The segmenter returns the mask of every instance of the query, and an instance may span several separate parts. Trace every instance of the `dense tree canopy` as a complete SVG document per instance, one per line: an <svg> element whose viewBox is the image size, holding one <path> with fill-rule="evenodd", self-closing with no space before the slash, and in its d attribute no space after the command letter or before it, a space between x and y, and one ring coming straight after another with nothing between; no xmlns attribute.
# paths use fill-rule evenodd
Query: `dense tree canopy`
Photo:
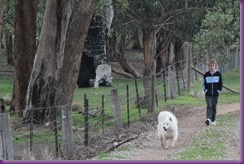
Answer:
<svg viewBox="0 0 244 164"><path fill-rule="evenodd" d="M159 60L168 62L169 54L168 50L171 43L175 44L176 59L178 59L179 51L185 42L192 42L194 46L194 59L198 61L202 58L213 56L219 57L220 61L228 61L231 57L231 51L238 49L240 40L239 31L240 22L239 5L239 1L235 0L150 0L96 0L95 9L95 15L104 15L108 7L112 2L114 15L112 25L107 34L110 40L108 47L113 49L116 54L115 60L119 61L127 77L149 77L154 74L156 69L160 64ZM125 56L126 49L132 47L132 44L135 40L136 35L137 42L141 42L144 55L144 70L143 75L139 74L128 62ZM4 21L4 30L14 34L16 21L14 8L15 0L5 0ZM46 0L38 1L38 6L36 18L36 29L37 47L40 40L40 32L42 29L44 12L46 9Z"/></svg>
<svg viewBox="0 0 244 164"><path fill-rule="evenodd" d="M230 51L234 50L239 47L240 37L240 22L239 5L239 1L234 0L232 1L223 1L216 6L214 10L209 10L203 19L201 28L200 32L196 34L194 38L195 46L195 52L196 58L200 59L204 59L206 55L210 57L213 56L217 57L221 63L229 62L232 56Z"/></svg>

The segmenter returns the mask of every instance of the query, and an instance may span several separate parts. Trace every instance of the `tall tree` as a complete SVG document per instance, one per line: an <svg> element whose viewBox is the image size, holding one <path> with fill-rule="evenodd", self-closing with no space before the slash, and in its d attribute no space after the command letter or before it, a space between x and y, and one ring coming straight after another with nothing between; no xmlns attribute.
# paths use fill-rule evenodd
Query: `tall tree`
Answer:
<svg viewBox="0 0 244 164"><path fill-rule="evenodd" d="M132 43L132 49L134 50L138 50L142 49L140 42L140 34L138 29L134 29L136 30L132 31L131 39Z"/></svg>
<svg viewBox="0 0 244 164"><path fill-rule="evenodd" d="M130 0L128 7L124 15L126 15L129 21L134 22L139 26L140 26L143 32L144 63L145 66L144 71L144 77L149 78L155 73L156 69L156 58L161 54L165 54L165 49L169 49L169 43L176 41L180 38L183 41L192 37L192 34L195 33L194 29L198 29L191 25L191 29L194 31L189 32L188 29L190 29L188 25L191 23L197 27L196 19L190 19L197 15L198 11L206 11L207 7L213 5L212 1L206 1L202 2L201 0L194 1L190 0L183 0L179 1L173 0L156 0L152 1L142 0L138 1ZM150 107L150 101L149 99L153 98L148 89L152 87L153 84L150 84L149 80L145 80L144 87L145 95L145 99L148 100L147 105L149 112L153 112L153 106ZM159 47L156 52L156 46L160 46L162 49L161 51ZM188 14L192 12L195 14ZM158 63L162 63L160 60ZM161 59L164 57L160 57Z"/></svg>
<svg viewBox="0 0 244 164"><path fill-rule="evenodd" d="M53 0L51 1L47 1L45 14L38 47L36 55L33 69L27 92L26 105L24 116L27 117L30 109L34 108L55 106L60 105L64 106L67 110L71 110L71 106L73 98L74 90L76 86L84 44L88 30L94 11L94 0ZM39 122L43 122L45 118L45 110L35 110L34 115L34 119Z"/></svg>
<svg viewBox="0 0 244 164"><path fill-rule="evenodd" d="M165 10L166 6L170 4L167 0L165 1L149 1L144 0L140 1L130 1L129 10L131 13L130 12L129 16L133 17L137 23L141 26L143 35L143 44L144 52L143 50L144 58L144 69L143 73L144 79L144 90L146 107L149 113L154 112L154 105L151 101L155 95L151 95L151 91L153 84L151 79L152 75L156 73L156 57L157 33L158 27L162 22L162 18L165 13Z"/></svg>
<svg viewBox="0 0 244 164"><path fill-rule="evenodd" d="M12 33L7 30L5 32L5 42L6 52L7 60L7 64L11 66L14 66L14 59L13 55L14 57L13 50L13 38Z"/></svg>
<svg viewBox="0 0 244 164"><path fill-rule="evenodd" d="M5 1L4 0L0 0L0 47L2 42L2 38L3 24L3 20L4 12L4 8L5 4L4 6Z"/></svg>
<svg viewBox="0 0 244 164"><path fill-rule="evenodd" d="M123 71L120 71L113 68L112 69L113 72L121 75L127 77L132 77L139 78L143 76L130 64L126 58L125 54L127 46L132 42L133 43L135 37L131 37L130 34L132 33L136 33L133 31L138 31L137 27L135 27L135 23L131 23L134 21L131 18L127 17L125 13L128 8L128 2L127 0L124 0L120 1L114 1L113 5L114 9L115 12L111 30L109 34L109 54L109 59L118 61Z"/></svg>
<svg viewBox="0 0 244 164"><path fill-rule="evenodd" d="M9 1L5 1L4 16L4 29L3 29L5 40L5 46L6 52L7 64L11 66L14 66L14 47L13 36L15 29L15 19L16 21L15 14L15 0L7 0ZM11 108L15 108L14 101L11 101ZM13 97L12 100L14 100ZM14 94L14 91L13 92Z"/></svg>
<svg viewBox="0 0 244 164"><path fill-rule="evenodd" d="M194 45L195 57L201 62L205 62L207 57L213 57L218 58L219 63L229 63L233 58L231 51L235 51L239 48L240 38L240 22L239 1L235 0L230 1L226 0L222 0L224 1L219 2L215 9L215 10L208 11L204 18L202 22L201 30L194 37L195 44Z"/></svg>
<svg viewBox="0 0 244 164"><path fill-rule="evenodd" d="M25 97L28 86L29 81L31 74L34 59L36 50L36 17L37 1L35 0L16 0L15 7L15 16L16 20L15 27L15 90L14 88L15 94L15 105L16 113L19 117L23 115L23 111L25 107Z"/></svg>

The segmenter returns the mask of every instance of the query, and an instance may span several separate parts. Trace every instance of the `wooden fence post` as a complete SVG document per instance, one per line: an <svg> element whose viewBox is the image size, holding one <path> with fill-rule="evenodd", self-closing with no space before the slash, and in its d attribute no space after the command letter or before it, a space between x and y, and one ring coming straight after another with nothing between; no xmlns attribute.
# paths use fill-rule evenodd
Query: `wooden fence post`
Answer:
<svg viewBox="0 0 244 164"><path fill-rule="evenodd" d="M34 117L33 119L34 115L34 111L33 110L35 109L31 108L30 111L31 115L30 118L31 116L30 125L30 151L32 154L33 150L33 123Z"/></svg>
<svg viewBox="0 0 244 164"><path fill-rule="evenodd" d="M127 83L126 87L127 99L127 116L128 124L128 128L130 125L130 119L129 115L130 117L129 104L129 86Z"/></svg>
<svg viewBox="0 0 244 164"><path fill-rule="evenodd" d="M4 99L0 99L0 113L4 113L5 110Z"/></svg>
<svg viewBox="0 0 244 164"><path fill-rule="evenodd" d="M73 123L72 116L72 111L71 106L64 106L62 109L62 129L63 133L62 138L63 140L64 158L68 159L72 159L73 157L73 151L74 153L73 144L73 134L72 127Z"/></svg>
<svg viewBox="0 0 244 164"><path fill-rule="evenodd" d="M158 96L156 91L155 90L155 95L156 103L156 107L158 107Z"/></svg>
<svg viewBox="0 0 244 164"><path fill-rule="evenodd" d="M11 131L10 124L10 118L9 113L0 113L0 160L14 160L13 153L13 147Z"/></svg>
<svg viewBox="0 0 244 164"><path fill-rule="evenodd" d="M102 107L101 111L102 121L102 133L104 136L104 95L102 95Z"/></svg>
<svg viewBox="0 0 244 164"><path fill-rule="evenodd" d="M117 89L112 89L111 93L112 97L112 108L114 117L115 125L116 130L120 130L118 131L122 130L122 126L120 106L119 102L118 91Z"/></svg>
<svg viewBox="0 0 244 164"><path fill-rule="evenodd" d="M180 75L179 70L178 71L177 69L176 74L177 83L178 91L179 96L181 94L180 91L180 79L179 75L180 77L179 73Z"/></svg>
<svg viewBox="0 0 244 164"><path fill-rule="evenodd" d="M87 148L88 144L88 136L89 138L88 133L88 129L89 125L88 118L88 99L86 99L86 94L84 97L84 144Z"/></svg>
<svg viewBox="0 0 244 164"><path fill-rule="evenodd" d="M136 99L137 103L136 101L138 107L139 113L140 118L141 117L141 113L139 100L139 96L138 89L137 81L135 78L135 83L136 95Z"/></svg>
<svg viewBox="0 0 244 164"><path fill-rule="evenodd" d="M190 43L188 43L186 44L187 48L187 92L189 93L191 89L191 82L192 78L191 73L192 75L191 70L192 56L192 47Z"/></svg>
<svg viewBox="0 0 244 164"><path fill-rule="evenodd" d="M167 101L167 97L166 84L166 72L165 74L166 69L166 67L163 71L163 81L164 91L164 95L165 103Z"/></svg>
<svg viewBox="0 0 244 164"><path fill-rule="evenodd" d="M175 56L174 49L174 45L171 41L170 46L169 64L170 64L168 72L168 78L169 82L168 80L169 90L169 97L170 99L175 98L176 98L177 94L176 89L177 85L176 84L176 73L174 60Z"/></svg>
<svg viewBox="0 0 244 164"><path fill-rule="evenodd" d="M59 149L58 138L58 134L57 119L57 111L56 107L52 108L51 107L51 111L53 108L54 111L54 124L55 130L54 128L55 136L55 146L56 158L60 157L59 156L58 147Z"/></svg>
<svg viewBox="0 0 244 164"><path fill-rule="evenodd" d="M156 75L155 74L151 76L151 98L150 111L148 112L153 113L155 110L155 89L156 85L155 87L156 83Z"/></svg>

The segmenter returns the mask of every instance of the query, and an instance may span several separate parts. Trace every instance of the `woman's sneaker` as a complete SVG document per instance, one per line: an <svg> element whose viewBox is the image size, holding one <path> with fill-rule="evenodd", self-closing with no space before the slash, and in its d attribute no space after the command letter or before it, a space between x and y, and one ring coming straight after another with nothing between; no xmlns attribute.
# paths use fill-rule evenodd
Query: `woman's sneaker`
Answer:
<svg viewBox="0 0 244 164"><path fill-rule="evenodd" d="M205 120L206 125L208 125L212 122L211 121L209 118Z"/></svg>
<svg viewBox="0 0 244 164"><path fill-rule="evenodd" d="M212 126L216 126L216 121L212 122L211 123Z"/></svg>

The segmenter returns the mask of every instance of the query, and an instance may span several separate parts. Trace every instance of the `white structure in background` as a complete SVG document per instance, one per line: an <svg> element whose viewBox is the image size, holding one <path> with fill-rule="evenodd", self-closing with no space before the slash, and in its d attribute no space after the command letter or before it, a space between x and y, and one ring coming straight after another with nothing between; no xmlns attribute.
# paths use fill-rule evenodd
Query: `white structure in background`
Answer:
<svg viewBox="0 0 244 164"><path fill-rule="evenodd" d="M96 77L94 85L94 88L98 88L99 87L99 83L101 83L105 82L106 84L106 86L111 86L112 84L111 66L106 64L100 64L102 65L98 65L96 71Z"/></svg>
<svg viewBox="0 0 244 164"><path fill-rule="evenodd" d="M108 27L106 27L109 31L113 20L114 14L112 3L112 0L107 0L107 6L105 14L106 26Z"/></svg>

